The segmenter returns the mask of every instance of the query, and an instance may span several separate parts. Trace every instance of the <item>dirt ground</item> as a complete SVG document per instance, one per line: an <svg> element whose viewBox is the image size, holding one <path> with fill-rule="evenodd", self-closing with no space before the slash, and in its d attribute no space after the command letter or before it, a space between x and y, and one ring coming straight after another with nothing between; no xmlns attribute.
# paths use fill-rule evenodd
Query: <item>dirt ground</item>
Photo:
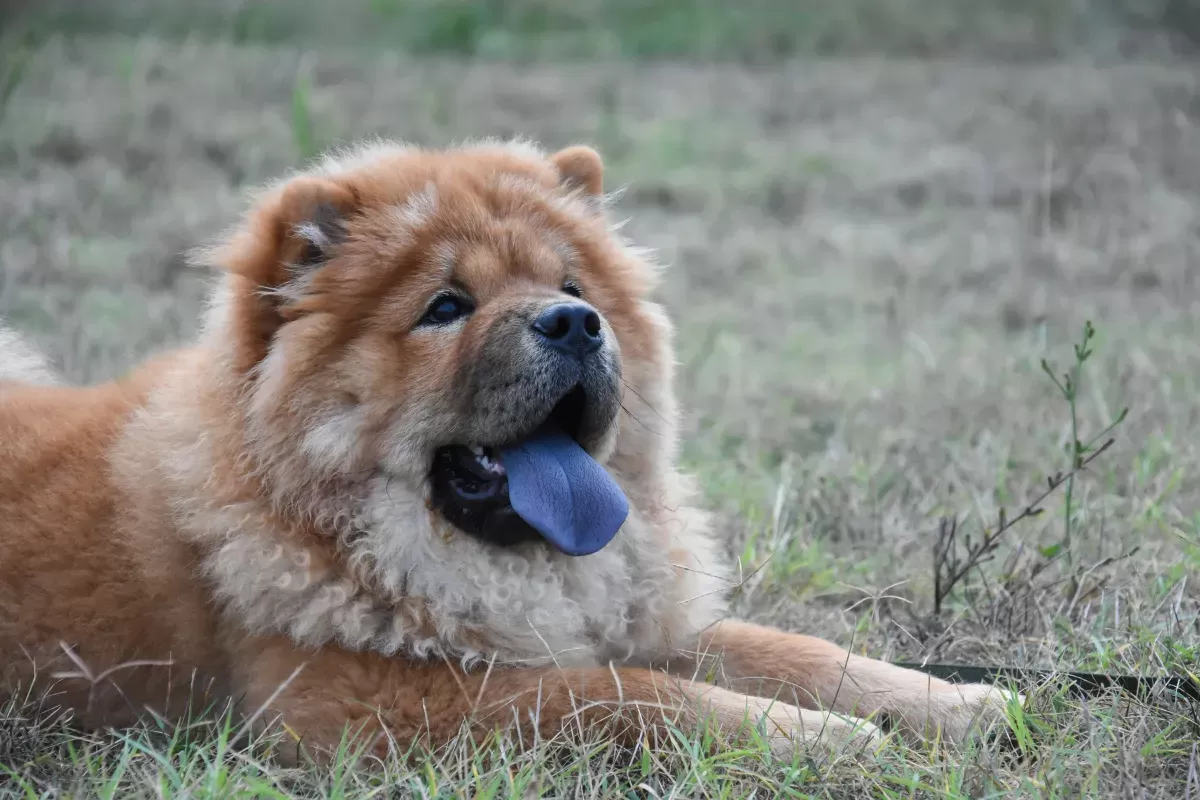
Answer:
<svg viewBox="0 0 1200 800"><path fill-rule="evenodd" d="M516 66L118 39L53 42L34 59L0 116L0 314L46 347L74 380L100 379L194 331L207 279L184 265L182 252L215 236L243 207L245 190L294 166L309 148L376 134L435 145L474 136L528 136L552 147L587 140L609 160L609 186L629 186L618 206L634 239L656 249L667 269L661 291L679 326L680 394L689 411L687 455L727 525L730 550L745 561L738 609L756 619L825 636L877 657L1153 672L1200 655L1200 132L1200 67L1152 64L995 66L949 62L811 62L771 68L610 64ZM1080 438L1086 441L1128 405L1114 444L1073 487L1071 565L1051 547L1064 536L1063 492L1051 496L1041 517L1013 528L996 559L968 578L943 615L932 614L932 549L939 516L953 514L975 535L1005 506L1012 515L1068 463L1071 411L1039 364L1044 357L1062 374L1086 319L1099 329L1076 404ZM1121 761L1096 766L1108 786L1143 785L1177 798L1196 755L1173 750L1133 769ZM1111 752L1133 753L1183 712L1163 700Z"/></svg>

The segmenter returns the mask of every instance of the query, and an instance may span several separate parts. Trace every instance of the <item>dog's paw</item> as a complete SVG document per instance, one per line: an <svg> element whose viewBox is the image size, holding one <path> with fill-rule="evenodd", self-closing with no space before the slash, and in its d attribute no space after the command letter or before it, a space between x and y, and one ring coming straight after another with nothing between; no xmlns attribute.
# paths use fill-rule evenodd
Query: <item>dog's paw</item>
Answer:
<svg viewBox="0 0 1200 800"><path fill-rule="evenodd" d="M932 692L914 701L913 706L903 715L905 726L928 742L937 739L958 744L966 742L971 736L987 733L1003 727L1007 718L1010 703L1025 704L1024 696L996 686L981 684L952 684L940 691Z"/></svg>
<svg viewBox="0 0 1200 800"><path fill-rule="evenodd" d="M792 705L753 698L748 710L751 724L755 724L768 739L773 753L778 757L787 758L794 754L799 745L823 747L840 752L873 748L883 740L881 728L866 720L825 712L803 709Z"/></svg>

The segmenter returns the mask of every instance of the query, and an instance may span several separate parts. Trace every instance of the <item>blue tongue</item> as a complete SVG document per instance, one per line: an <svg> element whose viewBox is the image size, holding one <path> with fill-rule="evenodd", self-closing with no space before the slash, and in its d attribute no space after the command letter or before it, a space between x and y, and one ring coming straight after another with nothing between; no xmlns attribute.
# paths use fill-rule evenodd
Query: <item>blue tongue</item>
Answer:
<svg viewBox="0 0 1200 800"><path fill-rule="evenodd" d="M546 426L521 444L500 450L501 462L507 474L510 503L518 515L561 551L571 556L582 556L597 552L611 541L626 519L629 510L627 498L613 479L577 442L555 427Z"/></svg>

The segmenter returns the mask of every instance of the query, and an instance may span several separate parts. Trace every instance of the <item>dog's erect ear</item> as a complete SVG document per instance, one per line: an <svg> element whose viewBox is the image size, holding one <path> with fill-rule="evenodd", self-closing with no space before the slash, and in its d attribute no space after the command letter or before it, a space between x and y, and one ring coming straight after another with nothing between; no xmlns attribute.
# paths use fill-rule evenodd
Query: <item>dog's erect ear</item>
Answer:
<svg viewBox="0 0 1200 800"><path fill-rule="evenodd" d="M560 175L560 182L580 187L591 196L597 197L603 193L603 164L600 156L593 148L583 145L577 145L563 149L550 156L550 161L556 165Z"/></svg>

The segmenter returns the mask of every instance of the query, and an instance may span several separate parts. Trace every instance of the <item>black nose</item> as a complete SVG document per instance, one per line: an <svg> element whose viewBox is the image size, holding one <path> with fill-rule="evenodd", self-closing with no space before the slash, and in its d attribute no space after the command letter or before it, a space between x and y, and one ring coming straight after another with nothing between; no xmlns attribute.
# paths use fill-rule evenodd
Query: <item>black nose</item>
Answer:
<svg viewBox="0 0 1200 800"><path fill-rule="evenodd" d="M550 346L571 355L581 356L594 351L602 344L603 339L600 318L595 310L583 303L560 303L546 308L534 321L532 327Z"/></svg>

